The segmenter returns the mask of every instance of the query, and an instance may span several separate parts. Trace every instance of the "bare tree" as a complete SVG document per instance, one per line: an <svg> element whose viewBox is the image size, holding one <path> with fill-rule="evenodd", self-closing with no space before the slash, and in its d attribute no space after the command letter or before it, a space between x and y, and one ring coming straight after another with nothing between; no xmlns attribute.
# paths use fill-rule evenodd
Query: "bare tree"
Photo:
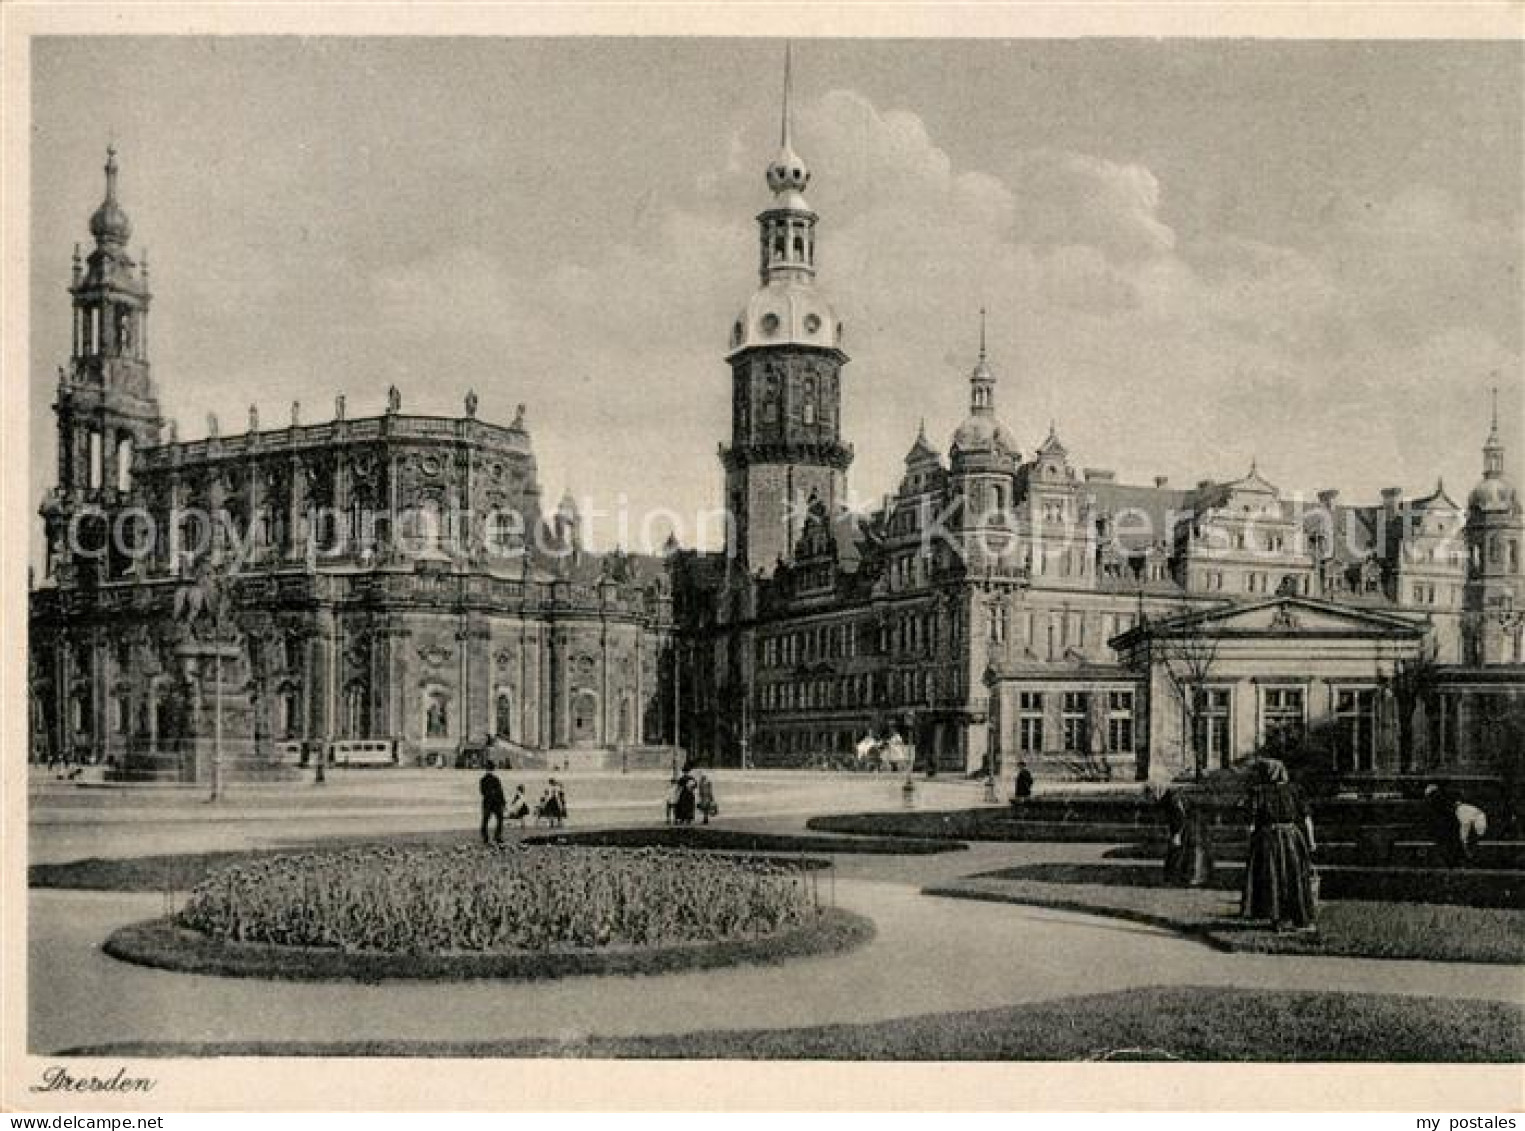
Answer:
<svg viewBox="0 0 1525 1131"><path fill-rule="evenodd" d="M1423 744L1427 738L1416 741L1416 713L1422 705L1426 710L1419 720L1420 726L1428 726L1438 698L1439 675L1433 638L1427 638L1420 650L1412 658L1398 660L1393 667L1392 674L1384 679L1385 688L1396 711L1397 735L1401 772L1407 773L1425 768L1414 764L1415 747Z"/></svg>
<svg viewBox="0 0 1525 1131"><path fill-rule="evenodd" d="M1184 739L1192 755L1194 775L1200 781L1207 769L1207 749L1206 736L1201 722L1206 702L1207 686L1216 662L1219 645L1219 639L1205 631L1201 617L1188 617L1154 638L1154 649L1182 706L1185 733Z"/></svg>

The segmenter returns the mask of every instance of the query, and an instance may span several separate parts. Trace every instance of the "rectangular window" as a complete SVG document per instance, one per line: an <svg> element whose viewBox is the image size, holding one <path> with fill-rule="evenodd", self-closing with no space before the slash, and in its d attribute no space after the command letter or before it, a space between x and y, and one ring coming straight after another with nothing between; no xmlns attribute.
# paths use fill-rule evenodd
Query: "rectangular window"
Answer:
<svg viewBox="0 0 1525 1131"><path fill-rule="evenodd" d="M1232 755L1231 742L1231 691L1227 688L1204 688L1202 692L1196 723L1198 749L1203 752L1208 767L1224 767L1228 765Z"/></svg>
<svg viewBox="0 0 1525 1131"><path fill-rule="evenodd" d="M1285 750L1299 743L1303 737L1305 721L1305 692L1303 688L1278 688L1272 687L1263 689L1262 708L1262 744L1275 750Z"/></svg>
<svg viewBox="0 0 1525 1131"><path fill-rule="evenodd" d="M1042 752L1044 745L1044 693L1024 691L1019 693L1018 745L1020 752L1035 754Z"/></svg>
<svg viewBox="0 0 1525 1131"><path fill-rule="evenodd" d="M1107 698L1108 708L1108 750L1115 753L1131 753L1134 748L1134 695L1132 691L1121 691L1116 690L1108 692Z"/></svg>
<svg viewBox="0 0 1525 1131"><path fill-rule="evenodd" d="M1355 772L1370 771L1375 768L1375 741L1377 692L1371 688L1338 688L1335 692L1336 751L1337 767L1341 772Z"/></svg>
<svg viewBox="0 0 1525 1131"><path fill-rule="evenodd" d="M1089 695L1084 692L1064 692L1062 702L1062 719L1063 749L1068 752L1085 752L1088 748L1089 729L1088 725L1089 709Z"/></svg>

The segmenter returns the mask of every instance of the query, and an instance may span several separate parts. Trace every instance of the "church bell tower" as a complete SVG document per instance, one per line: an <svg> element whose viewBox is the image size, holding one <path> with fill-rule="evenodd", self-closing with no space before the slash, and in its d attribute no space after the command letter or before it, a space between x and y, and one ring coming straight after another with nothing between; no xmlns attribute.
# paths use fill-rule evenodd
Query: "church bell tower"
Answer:
<svg viewBox="0 0 1525 1131"><path fill-rule="evenodd" d="M96 247L84 260L76 245L70 289L73 299L72 347L68 364L59 368L55 410L58 454L56 487L41 509L48 530L49 572L53 571L58 530L81 505L106 509L124 502L130 489L134 453L159 442L160 409L148 359L147 326L150 300L147 263L135 261L127 249L133 226L118 200L116 149L108 148L105 169L105 198L88 223Z"/></svg>
<svg viewBox="0 0 1525 1131"><path fill-rule="evenodd" d="M765 172L773 202L759 215L760 285L733 325L727 358L732 374L732 439L719 450L725 473L726 502L733 526L732 560L753 574L771 575L778 563L788 559L800 534L812 499L834 514L845 493L845 474L853 451L840 440L840 373L848 358L841 348L842 325L816 285L816 215L804 197L811 173L792 145L790 56L786 51L780 150Z"/></svg>

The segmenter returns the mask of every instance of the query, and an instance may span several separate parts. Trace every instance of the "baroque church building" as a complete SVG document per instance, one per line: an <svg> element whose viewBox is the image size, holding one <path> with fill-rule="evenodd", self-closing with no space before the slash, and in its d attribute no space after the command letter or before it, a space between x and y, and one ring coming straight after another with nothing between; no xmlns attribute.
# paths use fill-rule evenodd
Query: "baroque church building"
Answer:
<svg viewBox="0 0 1525 1131"><path fill-rule="evenodd" d="M765 173L771 200L759 216L760 283L730 329L731 439L719 449L734 538L725 552L682 552L673 559L685 687L681 732L702 758L763 766L851 764L861 740L898 734L916 747L919 768L977 774L1027 761L1042 775L1129 778L1219 767L1269 748L1309 747L1333 774L1494 771L1509 742L1525 741L1521 500L1506 475L1496 418L1484 446L1482 481L1461 503L1441 485L1419 499L1390 488L1372 505L1346 503L1331 489L1308 501L1282 491L1253 465L1238 480L1126 485L1105 469L1077 466L1055 425L1028 451L1000 416L997 371L982 339L968 379L968 412L941 452L922 428L908 449L900 483L871 514L849 513L842 500L853 449L845 440L840 391L849 377L843 325L817 282L818 217L805 197L812 173L791 143L787 64L781 146Z"/></svg>
<svg viewBox="0 0 1525 1131"><path fill-rule="evenodd" d="M551 749L623 750L670 740L671 593L662 559L585 550L576 507L570 498L546 514L523 405L508 426L479 419L473 392L459 417L411 416L394 388L381 415L350 417L341 395L330 420L308 423L294 403L287 421L264 427L252 406L244 429L224 434L212 417L203 439L183 440L163 414L149 359L149 266L129 254L131 224L118 198L115 152L108 154L105 200L89 221L95 249L72 270L73 346L56 384L57 478L41 505L47 561L30 603L31 755L35 760L104 763L116 777L191 781L227 775L271 774L314 763L448 764L489 738L522 760Z"/></svg>

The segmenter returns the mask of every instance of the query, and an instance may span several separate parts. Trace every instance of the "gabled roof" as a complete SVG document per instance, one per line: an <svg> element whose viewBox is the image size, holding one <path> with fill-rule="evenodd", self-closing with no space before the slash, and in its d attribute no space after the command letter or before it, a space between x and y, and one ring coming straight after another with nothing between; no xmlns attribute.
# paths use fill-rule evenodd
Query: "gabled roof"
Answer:
<svg viewBox="0 0 1525 1131"><path fill-rule="evenodd" d="M1416 511L1440 509L1457 512L1461 510L1457 503L1448 496L1444 488L1443 479L1438 478L1435 489L1430 495L1411 501L1407 504L1409 509Z"/></svg>
<svg viewBox="0 0 1525 1131"><path fill-rule="evenodd" d="M1147 622L1109 641L1113 648L1126 647L1150 637L1173 637L1193 635L1212 637L1261 637L1355 635L1417 638L1425 635L1426 629L1413 619L1388 612L1290 595L1246 604L1232 604L1197 611L1159 621Z"/></svg>
<svg viewBox="0 0 1525 1131"><path fill-rule="evenodd" d="M1051 421L1049 431L1046 438L1038 449L1038 455L1062 458L1067 457L1067 451L1058 436L1055 422Z"/></svg>
<svg viewBox="0 0 1525 1131"><path fill-rule="evenodd" d="M906 456L904 462L908 465L912 465L929 462L940 462L941 454L938 450L931 446L928 440L925 427L924 418L920 425L916 439Z"/></svg>
<svg viewBox="0 0 1525 1131"><path fill-rule="evenodd" d="M1261 475L1258 470L1258 463L1254 459L1247 474L1239 479L1217 485L1230 491L1246 491L1258 493L1277 494L1279 489L1272 484Z"/></svg>

